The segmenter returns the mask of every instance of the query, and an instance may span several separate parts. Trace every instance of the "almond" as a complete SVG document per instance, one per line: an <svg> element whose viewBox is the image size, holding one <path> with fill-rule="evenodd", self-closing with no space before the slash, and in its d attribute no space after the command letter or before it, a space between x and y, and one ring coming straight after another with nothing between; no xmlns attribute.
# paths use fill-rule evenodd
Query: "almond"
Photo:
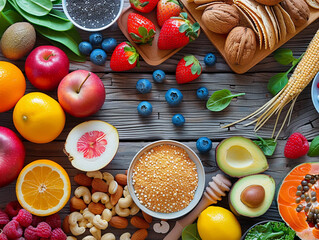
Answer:
<svg viewBox="0 0 319 240"><path fill-rule="evenodd" d="M70 207L77 210L84 210L87 206L83 200L74 196L74 197L71 198L70 203Z"/></svg>
<svg viewBox="0 0 319 240"><path fill-rule="evenodd" d="M127 228L128 224L128 220L126 218L118 216L113 216L109 222L109 224L113 227L118 229L122 229Z"/></svg>
<svg viewBox="0 0 319 240"><path fill-rule="evenodd" d="M141 229L137 231L132 235L131 240L145 240L147 238L148 234L147 230L145 229Z"/></svg>
<svg viewBox="0 0 319 240"><path fill-rule="evenodd" d="M142 218L138 216L135 216L131 218L130 223L135 227L141 229L145 229L149 228L150 224L145 220Z"/></svg>
<svg viewBox="0 0 319 240"><path fill-rule="evenodd" d="M106 208L103 204L99 202L97 203L91 202L88 206L89 211L96 215L101 215L105 208Z"/></svg>
<svg viewBox="0 0 319 240"><path fill-rule="evenodd" d="M106 193L108 190L108 184L104 181L103 180L98 178L94 178L91 185L93 186L91 187L100 192L102 192Z"/></svg>
<svg viewBox="0 0 319 240"><path fill-rule="evenodd" d="M93 179L89 177L85 174L84 173L80 173L74 176L74 181L79 185L89 187L91 186L92 182Z"/></svg>
<svg viewBox="0 0 319 240"><path fill-rule="evenodd" d="M123 191L123 187L120 185L118 185L118 188L115 194L112 194L110 200L112 205L115 206L120 198L122 197Z"/></svg>
<svg viewBox="0 0 319 240"><path fill-rule="evenodd" d="M63 222L62 227L63 231L67 234L70 233L69 217L69 216L68 214L64 219Z"/></svg>
<svg viewBox="0 0 319 240"><path fill-rule="evenodd" d="M146 221L146 222L151 223L152 221L152 216L151 216L146 213L142 211L142 214L144 218Z"/></svg>
<svg viewBox="0 0 319 240"><path fill-rule="evenodd" d="M115 179L120 185L125 186L127 185L127 175L123 174L117 174L115 177Z"/></svg>

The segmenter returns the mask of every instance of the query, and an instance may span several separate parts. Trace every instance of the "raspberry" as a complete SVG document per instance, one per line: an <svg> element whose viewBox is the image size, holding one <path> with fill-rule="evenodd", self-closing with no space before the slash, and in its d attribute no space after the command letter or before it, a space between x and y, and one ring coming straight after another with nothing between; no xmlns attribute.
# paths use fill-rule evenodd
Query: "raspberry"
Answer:
<svg viewBox="0 0 319 240"><path fill-rule="evenodd" d="M56 228L52 231L50 240L66 240L67 238L66 234L65 234L61 228Z"/></svg>
<svg viewBox="0 0 319 240"><path fill-rule="evenodd" d="M51 228L49 224L45 222L40 222L42 223L39 223L36 229L37 229L37 235L41 238L49 238L51 235Z"/></svg>
<svg viewBox="0 0 319 240"><path fill-rule="evenodd" d="M18 214L15 218L15 220L19 222L19 224L23 227L29 227L27 226L31 225L32 221L32 214L26 210L25 209L21 209Z"/></svg>
<svg viewBox="0 0 319 240"><path fill-rule="evenodd" d="M295 133L293 133L288 139L284 149L284 153L285 157L292 159L295 159L307 154L307 153L309 149L309 144L307 140L301 133L297 132Z"/></svg>
<svg viewBox="0 0 319 240"><path fill-rule="evenodd" d="M0 234L0 240L8 240L7 236L2 232Z"/></svg>
<svg viewBox="0 0 319 240"><path fill-rule="evenodd" d="M16 239L14 240L25 240L25 238L23 237L21 237Z"/></svg>
<svg viewBox="0 0 319 240"><path fill-rule="evenodd" d="M40 238L37 235L37 229L30 225L31 226L29 226L25 229L24 234L25 239L30 240L37 240Z"/></svg>
<svg viewBox="0 0 319 240"><path fill-rule="evenodd" d="M61 228L61 221L60 216L57 212L56 214L51 215L47 217L45 222L49 224L52 229L59 228Z"/></svg>
<svg viewBox="0 0 319 240"><path fill-rule="evenodd" d="M44 218L39 216L33 215L32 217L32 221L31 225L34 227L38 227L37 226L40 222L44 221Z"/></svg>
<svg viewBox="0 0 319 240"><path fill-rule="evenodd" d="M15 220L11 220L3 229L3 233L10 239L15 239L21 237L23 233L23 230L19 224L20 223Z"/></svg>
<svg viewBox="0 0 319 240"><path fill-rule="evenodd" d="M4 212L0 210L0 225L6 225L10 220L8 215Z"/></svg>
<svg viewBox="0 0 319 240"><path fill-rule="evenodd" d="M9 202L6 206L5 211L11 218L17 215L20 209L22 209L22 208L18 201L13 201Z"/></svg>

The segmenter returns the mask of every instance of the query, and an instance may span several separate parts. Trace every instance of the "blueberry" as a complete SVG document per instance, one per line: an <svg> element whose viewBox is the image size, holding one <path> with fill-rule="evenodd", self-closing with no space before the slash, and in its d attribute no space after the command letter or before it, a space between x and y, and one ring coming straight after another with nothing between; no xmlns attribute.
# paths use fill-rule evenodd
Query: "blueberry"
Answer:
<svg viewBox="0 0 319 240"><path fill-rule="evenodd" d="M207 88L205 87L202 87L198 88L196 93L198 98L202 100L203 100L207 99L209 92Z"/></svg>
<svg viewBox="0 0 319 240"><path fill-rule="evenodd" d="M181 114L175 114L172 118L172 123L176 126L183 126L185 122L185 119L183 115Z"/></svg>
<svg viewBox="0 0 319 240"><path fill-rule="evenodd" d="M172 88L168 90L165 95L165 98L168 104L172 106L177 106L182 101L183 97L183 95L180 90L179 90L175 88Z"/></svg>
<svg viewBox="0 0 319 240"><path fill-rule="evenodd" d="M103 50L107 51L105 52L110 52L114 50L117 45L117 43L116 39L112 38L107 38L103 40L101 45Z"/></svg>
<svg viewBox="0 0 319 240"><path fill-rule="evenodd" d="M138 113L143 116L149 116L152 112L152 106L149 102L145 101L143 101L140 103L139 104L137 108Z"/></svg>
<svg viewBox="0 0 319 240"><path fill-rule="evenodd" d="M160 70L155 70L153 73L153 80L157 83L162 83L165 79L166 76L164 71Z"/></svg>
<svg viewBox="0 0 319 240"><path fill-rule="evenodd" d="M197 150L201 153L205 153L209 152L212 148L212 142L209 138L205 137L202 137L198 139L196 143Z"/></svg>
<svg viewBox="0 0 319 240"><path fill-rule="evenodd" d="M92 45L94 46L98 46L102 43L103 37L101 33L97 32L94 32L96 33L92 33L89 37L89 40Z"/></svg>
<svg viewBox="0 0 319 240"><path fill-rule="evenodd" d="M149 93L151 91L152 87L152 85L150 81L146 79L140 79L136 84L136 88L139 92L143 94L145 93Z"/></svg>
<svg viewBox="0 0 319 240"><path fill-rule="evenodd" d="M91 44L92 43L86 42L88 41L84 41L80 43L78 47L80 52L85 55L90 55L90 52L91 54L93 48Z"/></svg>
<svg viewBox="0 0 319 240"><path fill-rule="evenodd" d="M99 65L104 65L106 61L107 57L107 55L104 50L100 49L95 49L91 52L90 57L90 59L94 64Z"/></svg>
<svg viewBox="0 0 319 240"><path fill-rule="evenodd" d="M212 53L207 53L204 59L204 62L206 66L213 66L216 62L216 56Z"/></svg>

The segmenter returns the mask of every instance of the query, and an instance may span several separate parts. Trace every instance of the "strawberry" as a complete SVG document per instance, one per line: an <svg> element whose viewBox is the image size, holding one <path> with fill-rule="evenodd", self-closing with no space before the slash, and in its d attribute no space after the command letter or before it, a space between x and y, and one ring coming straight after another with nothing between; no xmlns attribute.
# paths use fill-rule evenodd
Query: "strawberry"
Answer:
<svg viewBox="0 0 319 240"><path fill-rule="evenodd" d="M159 0L129 0L132 8L138 11L145 13L151 12L156 6Z"/></svg>
<svg viewBox="0 0 319 240"><path fill-rule="evenodd" d="M157 21L160 27L162 27L165 21L172 17L177 17L180 15L182 8L182 6L178 0L160 0L157 5Z"/></svg>
<svg viewBox="0 0 319 240"><path fill-rule="evenodd" d="M189 55L187 56L186 56L182 59L179 62L176 69L176 80L178 84L182 84L185 83L192 81L198 78L200 75L202 71L202 69L201 65L194 55Z"/></svg>
<svg viewBox="0 0 319 240"><path fill-rule="evenodd" d="M292 159L295 159L307 154L307 153L309 149L309 144L307 140L301 133L297 132L295 133L293 133L288 139L284 149L284 153L285 157Z"/></svg>
<svg viewBox="0 0 319 240"><path fill-rule="evenodd" d="M187 18L187 13L184 12L180 14L180 17L173 17L167 20L164 24L160 32L158 42L158 48L163 50L179 48L184 46L198 37L198 31L200 27L197 22L192 25Z"/></svg>
<svg viewBox="0 0 319 240"><path fill-rule="evenodd" d="M135 43L143 44L147 44L146 43L151 45L155 35L156 31L155 26L150 20L143 16L139 14L135 13L130 13L128 17L127 25L128 29L128 31L132 39Z"/></svg>
<svg viewBox="0 0 319 240"><path fill-rule="evenodd" d="M127 42L123 42L117 46L113 52L110 62L110 66L113 71L124 71L129 70L133 68L137 65L138 65L138 61L139 55L135 48L129 43Z"/></svg>

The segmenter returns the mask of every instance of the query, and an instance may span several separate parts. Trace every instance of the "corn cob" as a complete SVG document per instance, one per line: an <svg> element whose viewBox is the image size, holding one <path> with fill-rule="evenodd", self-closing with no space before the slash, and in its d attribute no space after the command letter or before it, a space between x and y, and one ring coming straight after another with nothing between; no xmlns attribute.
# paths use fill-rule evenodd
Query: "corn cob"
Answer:
<svg viewBox="0 0 319 240"><path fill-rule="evenodd" d="M258 118L245 125L250 125L256 122L255 129L253 130L258 131L274 114L278 116L277 117L274 128L273 132L272 137L274 137L279 117L283 109L288 103L292 102L285 117L281 127L278 132L275 139L277 139L287 120L289 125L289 123L293 107L299 95L303 90L312 80L316 74L319 70L319 30L318 30L309 45L303 57L295 69L288 82L286 86L276 95L263 106L244 118L232 123L222 127L225 128L233 125L242 121L256 117Z"/></svg>

